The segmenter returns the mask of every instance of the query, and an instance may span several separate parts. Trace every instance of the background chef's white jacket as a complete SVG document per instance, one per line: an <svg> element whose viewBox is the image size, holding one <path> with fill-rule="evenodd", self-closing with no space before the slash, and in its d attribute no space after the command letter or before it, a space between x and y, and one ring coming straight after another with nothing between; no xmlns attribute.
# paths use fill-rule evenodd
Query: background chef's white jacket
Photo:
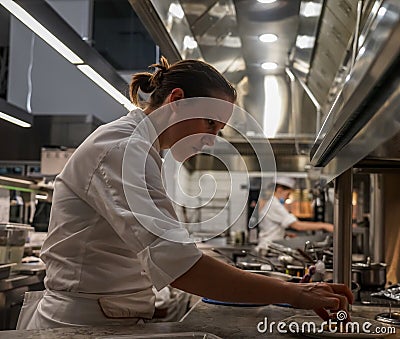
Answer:
<svg viewBox="0 0 400 339"><path fill-rule="evenodd" d="M55 182L52 213L50 218L49 233L42 248L41 258L46 264L45 287L50 290L109 295L150 291L153 284L159 290L168 285L192 267L201 258L201 253L193 243L184 244L165 240L148 231L135 217L130 208L124 193L122 174L122 164L125 150L136 127L145 116L142 111L136 110L115 121L100 127L84 141L74 153ZM133 147L131 140L128 173L127 177L134 179L129 190L137 189L138 193L135 199L140 212L161 229L165 226L166 233L175 227L182 230L177 220L173 207L164 190L160 170L162 162L158 152L149 142L151 131L142 128L135 136ZM140 192L143 187L147 187L152 203ZM145 173L136 170L145 164ZM154 298L148 301L154 305ZM140 297L137 302L144 302ZM167 218L160 218L164 214Z"/></svg>
<svg viewBox="0 0 400 339"><path fill-rule="evenodd" d="M297 221L297 218L292 214L288 212L284 205L280 203L279 199L274 196L269 209L259 224L259 233L258 248L266 248L268 245L268 243L277 240L282 240L285 235L285 229L289 227L293 222ZM268 205L266 204L265 208L268 208ZM261 213L265 213L264 209Z"/></svg>

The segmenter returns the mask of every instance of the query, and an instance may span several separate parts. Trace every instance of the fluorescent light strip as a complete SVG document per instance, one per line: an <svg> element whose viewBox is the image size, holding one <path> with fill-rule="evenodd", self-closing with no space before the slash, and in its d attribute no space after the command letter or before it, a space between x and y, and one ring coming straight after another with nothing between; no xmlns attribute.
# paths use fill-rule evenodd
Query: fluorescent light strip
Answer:
<svg viewBox="0 0 400 339"><path fill-rule="evenodd" d="M0 0L0 4L2 5L13 15L40 37L53 48L65 58L73 64L82 64L83 60L64 44L26 11L12 0Z"/></svg>
<svg viewBox="0 0 400 339"><path fill-rule="evenodd" d="M1 112L0 113L0 118L25 128L31 127L31 124L17 118L11 116L5 113Z"/></svg>
<svg viewBox="0 0 400 339"><path fill-rule="evenodd" d="M37 199L46 200L48 197L48 195L46 194L36 194L35 197Z"/></svg>
<svg viewBox="0 0 400 339"><path fill-rule="evenodd" d="M47 43L58 52L66 59L73 64L76 64L79 69L87 76L126 108L130 110L137 108L123 95L115 88L88 65L79 65L85 62L63 43L42 25L20 6L11 0L0 0L0 4L4 6L7 10ZM11 118L1 117L4 119L17 124L23 127L30 127L31 125L21 121L20 123L13 121L18 121L20 120L10 117ZM14 120L8 120L10 119L16 119Z"/></svg>
<svg viewBox="0 0 400 339"><path fill-rule="evenodd" d="M31 181L20 179L10 177L0 176L0 180L12 182L24 184L32 184L35 182Z"/></svg>
<svg viewBox="0 0 400 339"><path fill-rule="evenodd" d="M138 108L130 102L127 98L108 82L99 74L92 68L88 65L77 65L77 68L89 78L99 86L117 101L124 105L124 107L130 110Z"/></svg>

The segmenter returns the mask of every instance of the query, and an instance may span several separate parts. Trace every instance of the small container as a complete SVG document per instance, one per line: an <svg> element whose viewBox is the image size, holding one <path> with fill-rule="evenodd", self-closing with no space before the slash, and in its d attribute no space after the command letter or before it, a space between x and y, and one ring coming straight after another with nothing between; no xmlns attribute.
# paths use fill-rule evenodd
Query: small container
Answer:
<svg viewBox="0 0 400 339"><path fill-rule="evenodd" d="M296 277L300 277L304 276L305 272L305 270L304 266L296 265L287 265L286 267L286 271L285 273Z"/></svg>
<svg viewBox="0 0 400 339"><path fill-rule="evenodd" d="M19 263L22 259L24 252L24 246L26 242L29 232L35 229L26 224L6 223L0 223L0 264Z"/></svg>
<svg viewBox="0 0 400 339"><path fill-rule="evenodd" d="M0 265L0 280L8 278L10 274L11 268L17 264L13 263L11 264L6 264Z"/></svg>

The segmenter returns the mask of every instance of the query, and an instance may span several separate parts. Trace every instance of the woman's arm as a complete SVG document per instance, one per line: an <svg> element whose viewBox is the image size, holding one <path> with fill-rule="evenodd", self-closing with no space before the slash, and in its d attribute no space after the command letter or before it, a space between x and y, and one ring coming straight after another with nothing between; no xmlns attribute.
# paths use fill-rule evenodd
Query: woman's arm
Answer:
<svg viewBox="0 0 400 339"><path fill-rule="evenodd" d="M333 232L333 225L328 223L320 222L299 221L296 221L289 225L289 227L298 231L319 230L324 230L329 232Z"/></svg>
<svg viewBox="0 0 400 339"><path fill-rule="evenodd" d="M288 303L299 308L312 309L320 316L324 319L328 319L329 315L326 310L347 309L347 302L353 303L353 299L351 291L345 285L320 283L314 284L302 284L290 283L257 274L247 272L236 268L203 254L203 255L195 265L185 273L174 281L171 285L187 292L205 297L222 301L265 304L282 303Z"/></svg>

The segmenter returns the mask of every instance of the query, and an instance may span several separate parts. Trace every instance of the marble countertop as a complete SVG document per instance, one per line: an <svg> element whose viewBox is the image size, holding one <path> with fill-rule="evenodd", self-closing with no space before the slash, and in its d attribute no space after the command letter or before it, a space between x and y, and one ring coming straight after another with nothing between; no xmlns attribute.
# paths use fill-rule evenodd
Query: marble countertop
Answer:
<svg viewBox="0 0 400 339"><path fill-rule="evenodd" d="M56 329L40 330L2 331L0 334L0 339L35 339L39 338L54 339L77 338L75 339L97 338L108 339L120 337L133 338L146 337L150 334L166 334L188 332L210 333L218 336L222 338L246 338L246 339L266 337L271 338L300 338L297 336L288 334L270 333L259 333L256 325L267 317L269 324L272 320L277 322L293 315L313 315L312 312L277 306L243 307L234 307L213 305L204 303L199 301L181 322L161 323L150 323L142 325L128 326L84 327L54 328ZM372 320L377 313L386 312L386 308L360 306L355 306L352 312L353 316L361 316ZM400 338L400 328L397 328L397 334L386 338ZM171 337L176 339L176 335Z"/></svg>

